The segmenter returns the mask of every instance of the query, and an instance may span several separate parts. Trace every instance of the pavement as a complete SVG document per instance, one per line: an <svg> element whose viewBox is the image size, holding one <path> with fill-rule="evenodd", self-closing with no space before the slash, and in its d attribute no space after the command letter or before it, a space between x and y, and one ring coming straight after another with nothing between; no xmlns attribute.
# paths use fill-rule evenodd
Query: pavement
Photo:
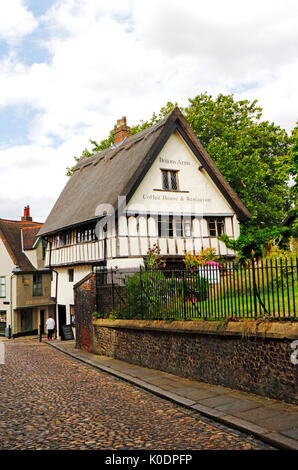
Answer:
<svg viewBox="0 0 298 470"><path fill-rule="evenodd" d="M75 347L75 341L67 341L53 340L44 342L64 353L90 366L105 372L132 384L151 393L191 410L222 424L253 436L268 444L279 449L298 450L298 406L277 400L264 397L257 395L180 377L164 372L128 363L114 358L93 354Z"/></svg>

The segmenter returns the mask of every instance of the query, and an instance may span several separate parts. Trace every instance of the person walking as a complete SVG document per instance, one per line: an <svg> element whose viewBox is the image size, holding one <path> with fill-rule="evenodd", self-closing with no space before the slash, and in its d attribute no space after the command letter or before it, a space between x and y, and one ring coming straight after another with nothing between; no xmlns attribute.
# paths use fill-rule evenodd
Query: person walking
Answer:
<svg viewBox="0 0 298 470"><path fill-rule="evenodd" d="M46 322L46 326L48 331L48 340L51 340L55 329L55 321L52 317L52 315L50 315Z"/></svg>

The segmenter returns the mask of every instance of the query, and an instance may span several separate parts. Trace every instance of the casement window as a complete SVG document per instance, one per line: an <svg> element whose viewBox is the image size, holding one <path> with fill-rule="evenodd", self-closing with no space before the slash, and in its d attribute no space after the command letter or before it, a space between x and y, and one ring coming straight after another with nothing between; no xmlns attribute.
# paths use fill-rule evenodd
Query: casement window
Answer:
<svg viewBox="0 0 298 470"><path fill-rule="evenodd" d="M192 233L191 226L191 218L189 217L182 219L182 217L178 216L174 217L174 237L177 238L187 237L191 237Z"/></svg>
<svg viewBox="0 0 298 470"><path fill-rule="evenodd" d="M33 296L41 296L43 295L42 282L42 274L38 273L34 274L33 275Z"/></svg>
<svg viewBox="0 0 298 470"><path fill-rule="evenodd" d="M0 298L5 298L6 296L6 280L5 276L0 276Z"/></svg>
<svg viewBox="0 0 298 470"><path fill-rule="evenodd" d="M186 237L190 237L192 236L192 232L191 225L192 227L191 218L186 218L184 221L184 236Z"/></svg>
<svg viewBox="0 0 298 470"><path fill-rule="evenodd" d="M73 269L69 269L68 272L69 282L73 282L74 280L74 271Z"/></svg>
<svg viewBox="0 0 298 470"><path fill-rule="evenodd" d="M162 174L162 186L163 190L172 191L176 191L179 189L178 180L178 171L176 170L161 170Z"/></svg>
<svg viewBox="0 0 298 470"><path fill-rule="evenodd" d="M208 220L209 236L212 237L216 237L220 236L225 233L225 229L224 218L209 218Z"/></svg>
<svg viewBox="0 0 298 470"><path fill-rule="evenodd" d="M76 236L76 243L81 243L85 242L92 241L96 240L95 227L93 226L89 226L87 227L83 227L79 229L77 229Z"/></svg>
<svg viewBox="0 0 298 470"><path fill-rule="evenodd" d="M178 216L160 215L158 218L158 237L167 238L175 238L190 237L192 236L191 225L191 218L184 218L184 220Z"/></svg>
<svg viewBox="0 0 298 470"><path fill-rule="evenodd" d="M46 252L46 248L47 244L45 240L42 240L42 260L46 259L45 258Z"/></svg>
<svg viewBox="0 0 298 470"><path fill-rule="evenodd" d="M59 234L58 239L58 246L63 246L72 244L71 243L71 231L67 231Z"/></svg>
<svg viewBox="0 0 298 470"><path fill-rule="evenodd" d="M183 229L182 218L180 217L174 217L175 236L177 238L182 238L183 236Z"/></svg>
<svg viewBox="0 0 298 470"><path fill-rule="evenodd" d="M172 238L173 236L173 216L165 216L159 215L158 218L158 237L168 238Z"/></svg>

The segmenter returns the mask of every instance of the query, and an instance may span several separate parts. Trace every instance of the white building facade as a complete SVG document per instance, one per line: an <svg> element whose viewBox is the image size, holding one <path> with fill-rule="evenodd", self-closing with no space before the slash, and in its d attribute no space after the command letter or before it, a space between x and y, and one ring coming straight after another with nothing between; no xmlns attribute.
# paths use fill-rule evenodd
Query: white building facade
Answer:
<svg viewBox="0 0 298 470"><path fill-rule="evenodd" d="M234 258L237 254L218 239L220 235L226 234L233 239L238 238L240 232L239 223L248 219L250 215L247 210L225 180L199 142L178 108L176 108L163 121L140 133L130 137L126 122L121 120L118 130L124 139L111 148L79 162L69 182L58 200L40 233L47 243L45 266L53 269L52 296L57 295L57 303L67 324L71 322L74 309L73 285L91 272L95 266L124 269L142 266L149 248L158 245L164 258L172 265L181 263L186 253L198 254L204 248L213 248L220 257Z"/></svg>

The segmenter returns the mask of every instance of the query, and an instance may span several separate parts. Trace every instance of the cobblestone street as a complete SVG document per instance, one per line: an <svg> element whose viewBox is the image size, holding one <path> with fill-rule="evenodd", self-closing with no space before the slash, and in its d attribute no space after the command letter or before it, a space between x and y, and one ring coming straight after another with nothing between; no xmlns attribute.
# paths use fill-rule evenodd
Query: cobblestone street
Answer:
<svg viewBox="0 0 298 470"><path fill-rule="evenodd" d="M19 338L5 342L5 364L0 366L0 450L23 449L67 450L71 449L108 450L126 449L133 450L190 450L209 449L244 450L269 449L270 447L246 435L191 413L184 409L101 372L78 362L53 349L49 346L36 340Z"/></svg>

